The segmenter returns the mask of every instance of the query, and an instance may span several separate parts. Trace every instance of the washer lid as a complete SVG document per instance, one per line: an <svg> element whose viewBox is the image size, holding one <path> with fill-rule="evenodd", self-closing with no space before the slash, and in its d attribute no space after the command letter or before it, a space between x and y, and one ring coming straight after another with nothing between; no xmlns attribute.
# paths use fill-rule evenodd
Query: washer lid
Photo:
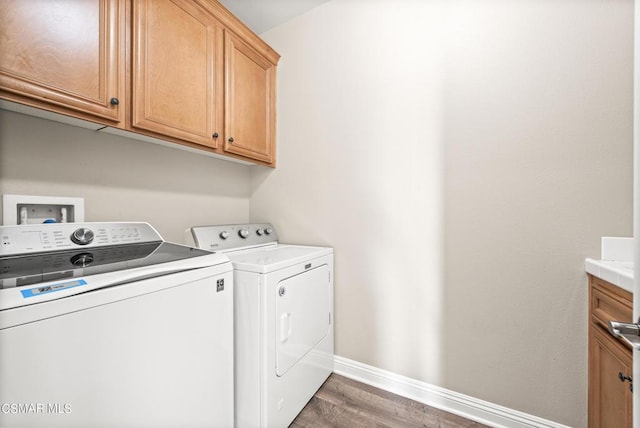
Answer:
<svg viewBox="0 0 640 428"><path fill-rule="evenodd" d="M179 261L212 254L206 251L166 242L155 242L151 243L133 244L88 249L84 251L76 250L60 251L27 255L0 257L0 289L36 284L69 278L121 271ZM208 258L206 264L213 265L229 261L223 254L217 254Z"/></svg>
<svg viewBox="0 0 640 428"><path fill-rule="evenodd" d="M77 250L59 251L26 255L0 257L0 310L53 300L98 289L165 275L229 263L226 255L165 242L155 242L129 245L92 248L82 251Z"/></svg>
<svg viewBox="0 0 640 428"><path fill-rule="evenodd" d="M279 244L268 246L225 253L233 264L234 269L259 273L267 273L281 269L319 257L333 253L333 249L329 247L318 247Z"/></svg>

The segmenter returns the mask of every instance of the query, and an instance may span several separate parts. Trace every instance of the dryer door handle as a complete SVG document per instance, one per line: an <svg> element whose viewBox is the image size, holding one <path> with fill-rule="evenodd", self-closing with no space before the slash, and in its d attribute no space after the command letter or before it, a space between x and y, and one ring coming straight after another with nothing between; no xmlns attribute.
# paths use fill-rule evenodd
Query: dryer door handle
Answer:
<svg viewBox="0 0 640 428"><path fill-rule="evenodd" d="M291 319L291 314L287 312L280 314L280 341L285 342L291 335L292 330Z"/></svg>

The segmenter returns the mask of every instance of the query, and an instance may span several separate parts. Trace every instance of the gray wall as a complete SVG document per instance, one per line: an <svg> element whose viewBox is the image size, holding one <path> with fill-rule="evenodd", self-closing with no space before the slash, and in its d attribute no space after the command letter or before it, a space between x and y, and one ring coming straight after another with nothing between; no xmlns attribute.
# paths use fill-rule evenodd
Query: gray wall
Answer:
<svg viewBox="0 0 640 428"><path fill-rule="evenodd" d="M632 232L632 76L633 2L629 0L550 1L524 0L442 1L334 0L262 35L282 56L278 72L278 168L252 170L251 219L274 221L284 241L333 245L336 253L336 350L339 355L574 427L586 427L587 347L587 279L583 269L584 257L599 257L599 240L602 235L630 236Z"/></svg>
<svg viewBox="0 0 640 428"><path fill-rule="evenodd" d="M153 144L102 133L7 111L0 110L0 194L16 194L79 197L85 198L85 221L148 221L168 240L183 242L185 229L192 225L243 222L248 221L250 181L250 169L246 166L194 154Z"/></svg>

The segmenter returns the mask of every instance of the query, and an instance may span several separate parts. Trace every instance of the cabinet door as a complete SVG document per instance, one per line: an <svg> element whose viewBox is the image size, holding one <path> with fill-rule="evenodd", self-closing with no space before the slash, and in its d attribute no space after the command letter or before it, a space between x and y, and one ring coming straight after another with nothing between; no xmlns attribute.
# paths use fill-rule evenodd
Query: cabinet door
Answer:
<svg viewBox="0 0 640 428"><path fill-rule="evenodd" d="M125 0L1 0L0 5L0 38L2 46L0 50L0 97L49 110L113 125L122 120L124 107L125 49Z"/></svg>
<svg viewBox="0 0 640 428"><path fill-rule="evenodd" d="M626 376L631 376L632 370L632 360L631 351L622 345L607 333L592 324L589 329L589 428L605 428L610 427L623 428L632 426L632 395L628 381L622 382L618 377L620 372Z"/></svg>
<svg viewBox="0 0 640 428"><path fill-rule="evenodd" d="M225 87L226 91L225 106L225 134L224 151L272 164L274 160L273 156L275 140L275 65L262 56L232 33L225 30Z"/></svg>
<svg viewBox="0 0 640 428"><path fill-rule="evenodd" d="M138 0L133 3L133 50L132 127L210 147L217 147L217 135L221 134L222 106L222 31L216 20L208 13L195 5L193 1L179 0Z"/></svg>

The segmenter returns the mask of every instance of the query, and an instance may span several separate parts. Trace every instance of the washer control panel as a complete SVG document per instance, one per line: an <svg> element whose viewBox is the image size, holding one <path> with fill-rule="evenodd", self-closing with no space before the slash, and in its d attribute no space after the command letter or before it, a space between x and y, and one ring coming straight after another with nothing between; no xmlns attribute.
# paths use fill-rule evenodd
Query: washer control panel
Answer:
<svg viewBox="0 0 640 428"><path fill-rule="evenodd" d="M10 226L0 226L0 256L80 248L91 248L103 246L160 241L164 240L150 224L140 222L138 223L77 223L41 224Z"/></svg>
<svg viewBox="0 0 640 428"><path fill-rule="evenodd" d="M259 246L277 242L278 238L275 230L272 224L268 223L257 223L251 224L214 225L208 226L196 226L189 229L185 232L185 240L188 245L212 251L219 251Z"/></svg>

